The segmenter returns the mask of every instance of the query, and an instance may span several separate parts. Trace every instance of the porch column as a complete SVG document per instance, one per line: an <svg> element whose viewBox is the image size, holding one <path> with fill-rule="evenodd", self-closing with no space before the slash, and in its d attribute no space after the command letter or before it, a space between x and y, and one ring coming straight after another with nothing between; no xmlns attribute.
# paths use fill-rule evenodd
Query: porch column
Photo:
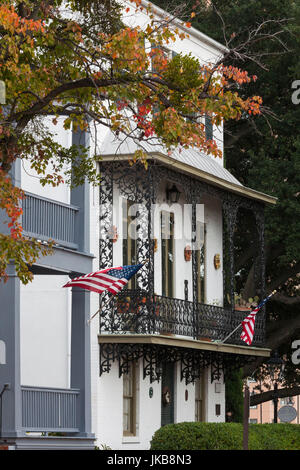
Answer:
<svg viewBox="0 0 300 470"><path fill-rule="evenodd" d="M234 311L234 233L237 216L238 208L239 206L237 201L225 200L223 203L223 212L226 225L226 230L224 236L227 238L224 241L224 245L227 241L227 250L224 249L223 257L229 264L223 262L224 269L227 267L228 271L224 273L224 295L229 294L230 300L230 304L232 312ZM228 280L229 282L229 292L227 288L228 286Z"/></svg>
<svg viewBox="0 0 300 470"><path fill-rule="evenodd" d="M90 337L90 326L86 323L90 316L90 293L80 288L72 288L72 311L71 334L71 388L76 388L80 390L80 394L78 410L79 422L79 435L86 437L92 437L91 432L91 370ZM89 254L90 246L90 194L89 184L87 181L82 185L71 189L71 204L76 205L79 209L76 224L77 242L79 247L79 251ZM87 133L79 131L73 133L73 145L89 146L89 139ZM91 261L89 271L85 273L74 273L73 278L93 271L93 265Z"/></svg>
<svg viewBox="0 0 300 470"><path fill-rule="evenodd" d="M89 253L90 247L90 185L86 180L83 185L75 187L71 189L71 204L78 207L79 210L76 217L75 227L76 241L78 244L78 250L85 253ZM76 145L85 147L89 147L90 143L89 135L83 131L73 131L72 138L72 145Z"/></svg>
<svg viewBox="0 0 300 470"><path fill-rule="evenodd" d="M199 282L198 278L197 261L197 254L196 250L197 248L196 244L197 236L197 230L196 207L196 201L194 188L193 187L191 192L192 198L192 228L191 226L192 232L191 246L192 248L192 277L193 287L192 285L193 293L193 333L194 339L197 339L199 332L198 309L198 282Z"/></svg>
<svg viewBox="0 0 300 470"><path fill-rule="evenodd" d="M1 301L0 314L0 340L1 344L0 367L0 394L3 398L0 398L0 440L3 438L18 437L23 436L22 425L22 415L20 373L20 281L15 272L14 265L10 265L7 270L8 275L8 279L6 283L0 281L0 297Z"/></svg>
<svg viewBox="0 0 300 470"><path fill-rule="evenodd" d="M8 279L6 283L2 280L0 282L0 298L1 302L0 309L0 412L0 439L6 438L23 436L22 425L21 375L20 362L20 281L16 274L14 264L10 264L7 269ZM20 174L21 168L19 159L14 164L10 173L13 184L20 187ZM0 232L7 236L10 232L6 222L8 218L4 211L0 211Z"/></svg>
<svg viewBox="0 0 300 470"><path fill-rule="evenodd" d="M78 417L79 435L86 437L92 437L91 432L91 370L90 337L90 325L86 324L90 316L90 294L83 289L72 287L72 315L71 338L71 388L80 389L78 408Z"/></svg>

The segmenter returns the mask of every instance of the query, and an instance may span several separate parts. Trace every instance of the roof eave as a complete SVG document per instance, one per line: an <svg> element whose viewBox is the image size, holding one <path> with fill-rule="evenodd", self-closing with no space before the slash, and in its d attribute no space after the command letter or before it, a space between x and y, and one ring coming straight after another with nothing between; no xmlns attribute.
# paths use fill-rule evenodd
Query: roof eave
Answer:
<svg viewBox="0 0 300 470"><path fill-rule="evenodd" d="M241 185L235 184L220 178L216 176L182 162L176 160L160 152L147 152L147 158L151 160L155 160L167 166L168 166L206 182L244 197L258 201L265 204L274 205L277 203L277 198ZM112 154L103 156L96 160L102 161L125 160L132 158L132 154L124 154L118 155Z"/></svg>

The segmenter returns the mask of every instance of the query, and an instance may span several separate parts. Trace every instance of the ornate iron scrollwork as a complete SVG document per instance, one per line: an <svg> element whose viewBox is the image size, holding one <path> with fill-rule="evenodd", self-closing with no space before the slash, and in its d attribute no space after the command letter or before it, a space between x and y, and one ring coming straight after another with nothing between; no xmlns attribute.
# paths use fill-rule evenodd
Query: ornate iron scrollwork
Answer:
<svg viewBox="0 0 300 470"><path fill-rule="evenodd" d="M264 251L263 240L264 236L263 205L257 202L235 194L158 164L150 161L147 171L140 163L130 167L126 161L101 162L100 211L101 237L100 242L100 268L113 265L113 244L109 236L112 220L113 194L115 184L122 195L139 205L139 226L137 242L137 261L150 260L137 274L137 288L134 292L124 291L117 297L110 299L107 294L102 300L102 313L100 317L100 330L112 333L121 333L132 332L141 334L166 333L188 336L195 338L206 337L213 339L221 339L233 329L239 317L236 313L229 318L234 308L234 250L233 237L238 211L241 207L250 210L255 214L258 232L259 244L259 290L264 292ZM196 229L196 204L200 203L204 194L209 195L220 200L223 205L224 221L226 230L223 268L224 272L224 294L229 293L230 302L227 308L216 307L200 304L197 298L198 286L195 250L192 255L192 280L193 302L154 295L154 250L153 227L153 205L156 201L158 187L163 180L179 185L183 190L187 203L192 204L192 231L195 236ZM264 321L257 321L253 345L262 344L264 340ZM240 342L239 335L235 335L234 342Z"/></svg>
<svg viewBox="0 0 300 470"><path fill-rule="evenodd" d="M117 360L119 365L119 377L128 372L130 361L138 361L141 357L143 360L143 380L148 376L151 384L155 381L159 382L162 375L162 364L165 362L180 363L180 381L185 380L186 385L193 383L199 377L208 366L211 372L211 382L216 380L219 381L226 376L226 371L240 368L251 361L255 360L255 356L225 353L221 353L214 351L202 350L172 346L131 343L119 344L104 343L100 345L100 375L111 370L112 364Z"/></svg>

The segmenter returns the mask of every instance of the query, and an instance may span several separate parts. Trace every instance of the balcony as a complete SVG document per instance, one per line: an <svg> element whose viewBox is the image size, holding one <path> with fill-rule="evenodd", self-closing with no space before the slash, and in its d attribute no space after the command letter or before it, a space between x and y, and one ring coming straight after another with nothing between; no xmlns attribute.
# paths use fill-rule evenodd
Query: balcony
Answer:
<svg viewBox="0 0 300 470"><path fill-rule="evenodd" d="M22 386L21 386L22 406L22 427L25 432L51 432L74 433L79 432L78 421L79 390L73 389L62 389Z"/></svg>
<svg viewBox="0 0 300 470"><path fill-rule="evenodd" d="M152 298L141 290L124 290L115 298L110 299L103 307L100 326L100 334L106 333L113 334L154 334L183 336L199 340L210 341L222 340L237 327L246 316L248 312L232 311L226 308L156 295ZM262 345L264 341L264 319L257 317L255 328L255 333L252 345L257 346ZM240 339L241 328L230 337L229 344L246 345Z"/></svg>
<svg viewBox="0 0 300 470"><path fill-rule="evenodd" d="M40 240L45 241L52 239L57 245L74 250L78 250L78 244L76 238L76 233L75 224L78 211L78 207L62 203L26 192L25 197L22 203L23 212L22 221L23 230L25 235L36 238Z"/></svg>

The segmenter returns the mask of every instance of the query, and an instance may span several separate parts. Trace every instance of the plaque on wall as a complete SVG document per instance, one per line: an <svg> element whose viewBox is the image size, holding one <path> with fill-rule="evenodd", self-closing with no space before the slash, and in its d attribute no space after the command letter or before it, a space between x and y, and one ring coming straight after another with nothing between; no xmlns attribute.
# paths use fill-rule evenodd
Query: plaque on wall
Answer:
<svg viewBox="0 0 300 470"><path fill-rule="evenodd" d="M286 423L293 421L297 416L297 411L293 406L287 405L282 407L281 407L278 412L278 418L279 418L281 422L288 422Z"/></svg>

